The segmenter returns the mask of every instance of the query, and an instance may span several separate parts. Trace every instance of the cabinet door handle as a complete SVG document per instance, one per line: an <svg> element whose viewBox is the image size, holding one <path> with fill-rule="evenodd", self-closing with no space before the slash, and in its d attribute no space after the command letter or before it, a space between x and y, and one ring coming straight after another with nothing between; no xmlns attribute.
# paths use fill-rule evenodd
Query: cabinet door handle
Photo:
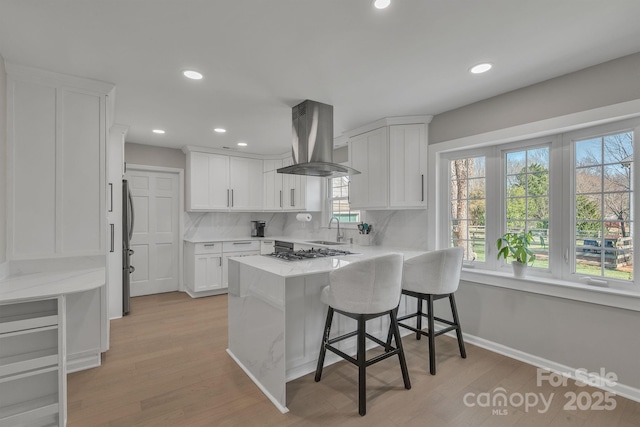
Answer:
<svg viewBox="0 0 640 427"><path fill-rule="evenodd" d="M231 207L235 206L234 205L234 191L232 188L231 193Z"/></svg>
<svg viewBox="0 0 640 427"><path fill-rule="evenodd" d="M204 247L211 247L215 246L215 243L210 243L212 244L204 244Z"/></svg>
<svg viewBox="0 0 640 427"><path fill-rule="evenodd" d="M290 206L295 206L295 189L292 188L291 190L291 194L290 198L291 198L290 202Z"/></svg>
<svg viewBox="0 0 640 427"><path fill-rule="evenodd" d="M230 207L230 191L231 190L227 189L227 207Z"/></svg>
<svg viewBox="0 0 640 427"><path fill-rule="evenodd" d="M114 242L115 234L114 230L115 226L114 224L110 224L110 245L110 252L114 252Z"/></svg>
<svg viewBox="0 0 640 427"><path fill-rule="evenodd" d="M111 183L109 183L110 191L110 203L109 212L113 212L113 184Z"/></svg>
<svg viewBox="0 0 640 427"><path fill-rule="evenodd" d="M219 266L222 267L222 257L219 257Z"/></svg>
<svg viewBox="0 0 640 427"><path fill-rule="evenodd" d="M351 182L349 179L349 182L347 184L347 193L348 193L347 201L350 205L350 196L351 192L350 187Z"/></svg>
<svg viewBox="0 0 640 427"><path fill-rule="evenodd" d="M421 177L421 201L424 202L424 174L422 174Z"/></svg>
<svg viewBox="0 0 640 427"><path fill-rule="evenodd" d="M237 245L245 245L253 243L249 241L247 242L235 242L232 244Z"/></svg>
<svg viewBox="0 0 640 427"><path fill-rule="evenodd" d="M283 192L284 191L280 190L280 208L284 207L283 206Z"/></svg>

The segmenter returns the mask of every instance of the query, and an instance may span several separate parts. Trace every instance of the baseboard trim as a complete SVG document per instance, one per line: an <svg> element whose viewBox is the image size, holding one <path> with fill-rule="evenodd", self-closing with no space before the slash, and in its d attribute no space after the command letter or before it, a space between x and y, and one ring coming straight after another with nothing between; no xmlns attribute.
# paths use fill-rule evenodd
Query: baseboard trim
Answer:
<svg viewBox="0 0 640 427"><path fill-rule="evenodd" d="M188 294L191 298L197 298L226 294L228 293L228 288L224 288L216 290L201 292L195 292L188 289L184 289L186 290L184 292Z"/></svg>
<svg viewBox="0 0 640 427"><path fill-rule="evenodd" d="M513 348L479 337L463 332L463 339L468 343L505 356L554 373L564 375L574 380L581 381L576 376L576 370L582 368L575 368L562 364L528 353ZM616 382L613 386L606 385L608 382L600 376L590 375L597 383L603 385L593 385L593 387L606 391L611 392L617 395L640 403L640 389ZM455 330L444 334L456 339ZM437 330L447 325L436 323Z"/></svg>
<svg viewBox="0 0 640 427"><path fill-rule="evenodd" d="M284 414L289 412L288 408L282 405L258 380L243 364L231 351L231 350L227 348L226 351L229 355L236 363L254 383L277 408L280 412Z"/></svg>
<svg viewBox="0 0 640 427"><path fill-rule="evenodd" d="M68 374L71 373L93 368L101 366L101 354L99 350L89 351L76 354L68 356L66 366Z"/></svg>

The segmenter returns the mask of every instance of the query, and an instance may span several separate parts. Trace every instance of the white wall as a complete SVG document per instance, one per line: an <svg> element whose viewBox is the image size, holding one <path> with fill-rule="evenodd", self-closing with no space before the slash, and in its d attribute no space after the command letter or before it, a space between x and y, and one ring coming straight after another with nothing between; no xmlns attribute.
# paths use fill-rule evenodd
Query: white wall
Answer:
<svg viewBox="0 0 640 427"><path fill-rule="evenodd" d="M166 148L133 143L127 141L125 144L125 162L129 164L136 164L156 166L178 168L186 170L186 158L184 153L178 149Z"/></svg>
<svg viewBox="0 0 640 427"><path fill-rule="evenodd" d="M640 340L637 332L640 328L640 313L627 310L467 282L463 282L456 296L464 332L522 352L576 369L581 368L596 371L602 368L617 375L620 383L638 389L636 398L640 399ZM430 144L439 143L446 149L447 141L466 136L475 135L614 104L640 99L640 53L638 53L518 90L435 116L430 126ZM436 232L434 224L429 224L429 232Z"/></svg>
<svg viewBox="0 0 640 427"><path fill-rule="evenodd" d="M569 74L446 112L435 116L429 126L429 145L463 137L578 112L632 100L640 99L640 52Z"/></svg>
<svg viewBox="0 0 640 427"><path fill-rule="evenodd" d="M7 104L6 87L6 73L4 65L4 59L0 55L0 265L6 261L6 195L7 173L6 157L7 143L7 113L6 108Z"/></svg>

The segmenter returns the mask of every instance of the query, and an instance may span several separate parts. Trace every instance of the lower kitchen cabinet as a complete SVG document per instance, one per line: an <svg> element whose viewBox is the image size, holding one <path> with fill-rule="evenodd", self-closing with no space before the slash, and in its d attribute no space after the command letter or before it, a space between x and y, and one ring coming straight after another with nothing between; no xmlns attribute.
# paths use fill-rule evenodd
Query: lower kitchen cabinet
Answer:
<svg viewBox="0 0 640 427"><path fill-rule="evenodd" d="M187 242L185 245L185 269L187 293L193 297L212 295L220 292L222 288L222 242L192 243Z"/></svg>
<svg viewBox="0 0 640 427"><path fill-rule="evenodd" d="M184 260L186 289L188 294L194 298L219 294L227 292L228 284L228 259L234 257L260 255L261 245L260 240L244 240L240 241L212 242L195 243L185 242Z"/></svg>
<svg viewBox="0 0 640 427"><path fill-rule="evenodd" d="M64 297L50 299L1 305L0 310L0 427L19 426L64 426L66 422L66 382L64 332Z"/></svg>

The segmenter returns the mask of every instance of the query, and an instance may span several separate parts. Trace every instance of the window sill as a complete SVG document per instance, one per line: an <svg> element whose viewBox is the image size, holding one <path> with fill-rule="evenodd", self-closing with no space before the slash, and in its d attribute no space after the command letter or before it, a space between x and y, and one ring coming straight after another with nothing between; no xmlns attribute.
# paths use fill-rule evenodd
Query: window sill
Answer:
<svg viewBox="0 0 640 427"><path fill-rule="evenodd" d="M471 268L463 268L461 279L463 281L533 293L543 295L601 305L636 311L640 311L640 292L629 291L610 288L593 286L556 279L536 276L531 276L524 278L517 278L511 273L482 270Z"/></svg>

